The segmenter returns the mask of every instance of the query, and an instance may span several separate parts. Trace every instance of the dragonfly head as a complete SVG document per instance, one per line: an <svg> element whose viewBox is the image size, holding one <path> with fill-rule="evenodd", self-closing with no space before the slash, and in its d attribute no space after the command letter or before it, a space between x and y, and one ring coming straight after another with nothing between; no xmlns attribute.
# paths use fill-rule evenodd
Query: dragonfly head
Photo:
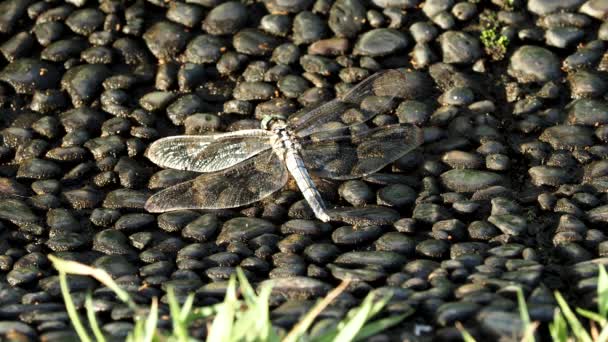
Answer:
<svg viewBox="0 0 608 342"><path fill-rule="evenodd" d="M267 130L271 130L273 125L278 122L283 122L287 119L282 115L276 115L272 114L274 115L265 115L262 119L261 124L261 128Z"/></svg>

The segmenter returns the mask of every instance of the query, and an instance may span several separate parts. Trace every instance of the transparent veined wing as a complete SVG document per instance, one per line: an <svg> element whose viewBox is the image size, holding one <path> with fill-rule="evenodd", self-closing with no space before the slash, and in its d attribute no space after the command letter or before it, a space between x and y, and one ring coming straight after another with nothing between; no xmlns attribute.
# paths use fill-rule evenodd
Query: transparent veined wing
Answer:
<svg viewBox="0 0 608 342"><path fill-rule="evenodd" d="M406 75L397 70L386 70L374 74L365 79L342 96L313 109L300 111L288 118L288 126L291 131L302 137L321 132L365 122L377 115L391 110L395 104L394 98L403 97L406 90Z"/></svg>
<svg viewBox="0 0 608 342"><path fill-rule="evenodd" d="M301 153L305 165L310 173L321 177L342 180L362 177L376 172L414 149L423 143L422 130L416 126L402 125L390 125L352 134L325 138L319 141L309 140L303 143Z"/></svg>
<svg viewBox="0 0 608 342"><path fill-rule="evenodd" d="M157 193L150 197L145 205L145 209L150 212L162 212L183 209L217 209L238 207L255 202L273 193L283 187L288 179L288 172L280 159L275 155L273 151L269 150L225 170L217 172L203 174L195 179L172 186Z"/></svg>
<svg viewBox="0 0 608 342"><path fill-rule="evenodd" d="M262 152L272 148L270 142L271 132L259 129L252 129L233 132L205 135L187 135L166 137L153 142L146 152L146 156L153 162L161 167L200 172L214 172L233 166Z"/></svg>

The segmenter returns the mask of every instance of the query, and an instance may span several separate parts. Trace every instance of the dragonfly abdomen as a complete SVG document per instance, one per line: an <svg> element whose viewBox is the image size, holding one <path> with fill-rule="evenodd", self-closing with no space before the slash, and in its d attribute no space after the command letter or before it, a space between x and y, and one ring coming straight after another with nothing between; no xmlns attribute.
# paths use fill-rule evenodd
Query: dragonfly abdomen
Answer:
<svg viewBox="0 0 608 342"><path fill-rule="evenodd" d="M287 168L293 177L301 192L315 214L316 217L325 222L330 221L330 216L327 214L324 202L322 198L305 167L302 159L298 152L294 149L287 149L284 156Z"/></svg>

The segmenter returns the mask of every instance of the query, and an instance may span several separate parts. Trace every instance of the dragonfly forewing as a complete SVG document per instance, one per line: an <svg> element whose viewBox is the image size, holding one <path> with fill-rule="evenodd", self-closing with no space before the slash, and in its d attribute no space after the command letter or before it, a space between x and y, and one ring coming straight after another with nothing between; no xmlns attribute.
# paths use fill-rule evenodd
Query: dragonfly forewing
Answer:
<svg viewBox="0 0 608 342"><path fill-rule="evenodd" d="M273 152L269 150L223 171L204 174L190 181L181 183L161 191L150 197L144 208L150 212L163 212L182 209L218 209L239 207L258 201L282 188L288 180L288 172L283 163Z"/></svg>
<svg viewBox="0 0 608 342"><path fill-rule="evenodd" d="M383 127L371 129L367 131L332 137L327 137L319 141L309 141L303 145L301 153L305 165L310 173L320 177L335 179L350 179L362 177L376 172L414 149L423 143L423 137L421 129L415 126L405 125L392 125Z"/></svg>
<svg viewBox="0 0 608 342"><path fill-rule="evenodd" d="M145 155L153 162L161 167L200 172L214 172L228 168L272 148L270 141L271 132L259 129L206 135L185 135L162 138L152 143Z"/></svg>
<svg viewBox="0 0 608 342"><path fill-rule="evenodd" d="M396 104L395 99L403 97L407 82L404 74L397 70L386 70L375 74L367 78L340 97L313 109L300 111L288 118L288 128L298 136L305 137L315 133L326 132L366 122L375 116L390 111Z"/></svg>

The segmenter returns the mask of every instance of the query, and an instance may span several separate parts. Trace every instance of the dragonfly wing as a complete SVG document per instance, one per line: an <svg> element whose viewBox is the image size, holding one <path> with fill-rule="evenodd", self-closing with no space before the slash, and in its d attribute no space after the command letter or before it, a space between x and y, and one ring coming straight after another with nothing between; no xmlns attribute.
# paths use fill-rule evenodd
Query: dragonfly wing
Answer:
<svg viewBox="0 0 608 342"><path fill-rule="evenodd" d="M415 126L397 125L390 125L355 134L339 136L318 141L308 141L303 145L301 154L308 171L320 177L335 179L350 179L362 177L376 172L414 149L423 143L422 130Z"/></svg>
<svg viewBox="0 0 608 342"><path fill-rule="evenodd" d="M206 135L192 135L172 136L160 139L151 144L145 155L153 162L161 167L200 172L214 172L228 168L271 148L270 139L272 133L265 130L256 129Z"/></svg>
<svg viewBox="0 0 608 342"><path fill-rule="evenodd" d="M405 74L397 70L387 70L373 74L354 87L341 97L326 103L311 110L303 110L293 115L288 118L288 125L291 131L295 132L298 136L303 137L316 133L365 122L377 115L391 110L395 104L394 98L404 97L407 83Z"/></svg>
<svg viewBox="0 0 608 342"><path fill-rule="evenodd" d="M228 169L218 172L204 174L190 181L181 183L161 191L150 197L144 206L150 212L163 212L182 209L218 209L238 207L255 202L273 193L283 187L288 179L288 172L282 162L271 149Z"/></svg>

